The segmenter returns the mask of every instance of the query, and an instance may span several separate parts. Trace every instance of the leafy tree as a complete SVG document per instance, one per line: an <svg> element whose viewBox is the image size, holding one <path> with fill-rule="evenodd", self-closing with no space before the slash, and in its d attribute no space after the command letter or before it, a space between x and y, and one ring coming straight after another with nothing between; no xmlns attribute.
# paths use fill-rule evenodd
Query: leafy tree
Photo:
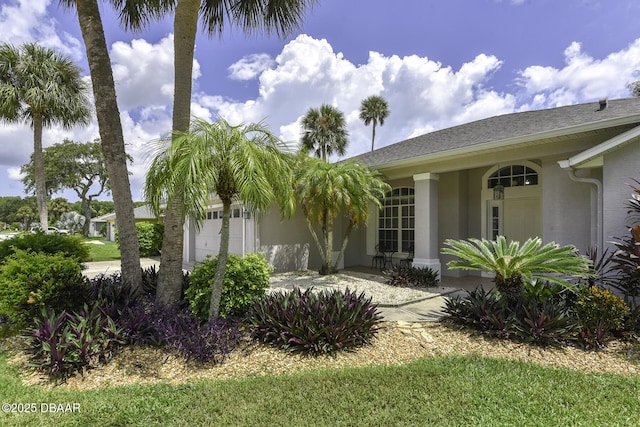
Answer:
<svg viewBox="0 0 640 427"><path fill-rule="evenodd" d="M19 221L16 217L16 213L21 206L26 205L33 205L34 210L36 206L34 201L30 198L23 199L17 196L7 196L5 197L0 197L0 221L10 224L14 222Z"/></svg>
<svg viewBox="0 0 640 427"><path fill-rule="evenodd" d="M199 15L204 29L210 37L216 34L221 36L227 27L238 27L247 34L254 34L258 32L275 33L279 36L283 37L298 28L305 12L316 0L256 0L252 1L240 0L217 1L191 0L141 0L135 1L111 0L126 27L137 30L145 26L153 19L164 17L168 13L174 12L174 90L172 131L177 132L189 132L191 115L192 74L195 44ZM176 191L167 202L164 221L165 230L159 275L159 287L167 289L182 281L183 229L186 213L190 208L186 206L181 191Z"/></svg>
<svg viewBox="0 0 640 427"><path fill-rule="evenodd" d="M539 237L527 239L522 245L517 241L508 242L504 236L497 236L496 241L482 240L471 238L467 240L456 240L448 239L444 242L445 246L441 252L458 258L447 263L448 268L457 269L483 271L494 273L496 288L507 301L512 305L520 300L525 280L531 281L539 279L569 287L572 286L565 276L588 277L590 269L591 261L585 257L578 255L575 247L571 245L560 246L553 242L543 245Z"/></svg>
<svg viewBox="0 0 640 427"><path fill-rule="evenodd" d="M122 279L129 283L136 293L142 293L142 271L140 267L140 258L133 209L133 204L127 166L128 157L126 153L112 70L99 8L97 0L59 0L62 5L75 6L84 43L91 76L101 143L113 198L115 203L116 222L120 238ZM131 11L137 10L138 2L112 0Z"/></svg>
<svg viewBox="0 0 640 427"><path fill-rule="evenodd" d="M231 203L236 200L243 202L248 209L258 215L269 209L274 201L278 201L282 209L288 212L292 209L290 160L279 150L285 146L261 124L231 125L222 118L211 124L201 119L194 119L190 132L174 134L171 141L160 140L155 151L155 156L148 170L144 193L153 210L158 213L163 200L174 197L176 192L181 193L187 213L196 219L198 228L202 225L206 212L206 207L213 192L222 201L223 209L220 244L217 267L213 282L209 319L218 318L228 255ZM157 298L163 304L174 305L178 302L182 285L182 281L167 286L158 283Z"/></svg>
<svg viewBox="0 0 640 427"><path fill-rule="evenodd" d="M352 231L359 226L366 224L369 217L371 205L382 207L382 200L391 187L382 180L380 175L357 163L347 162L331 164L323 160L308 157L299 161L294 178L296 200L302 208L308 228L321 255L322 263L320 274L329 274L337 272L337 266L342 258ZM333 262L333 243L334 221L338 216L345 216L348 222L338 257ZM322 234L322 243L316 233L315 226L320 226Z"/></svg>
<svg viewBox="0 0 640 427"><path fill-rule="evenodd" d="M326 161L328 156L333 154L344 155L346 151L348 133L346 129L346 124L343 113L335 107L324 103L320 108L310 108L302 120L302 125L303 131L301 140L303 148L310 152L314 152L315 156Z"/></svg>
<svg viewBox="0 0 640 427"><path fill-rule="evenodd" d="M43 230L48 227L47 197L42 150L42 137L43 127L58 125L69 128L75 125L84 125L88 123L90 112L88 90L81 77L80 69L68 58L52 50L33 43L28 43L16 48L9 44L0 44L0 118L8 122L26 122L33 128L34 138L33 158L35 190L40 223Z"/></svg>
<svg viewBox="0 0 640 427"><path fill-rule="evenodd" d="M386 118L389 114L388 104L384 97L373 95L362 101L360 111L360 119L364 121L365 127L372 123L372 140L371 151L374 151L374 145L376 125L382 126Z"/></svg>
<svg viewBox="0 0 640 427"><path fill-rule="evenodd" d="M33 208L29 206L23 205L17 211L15 215L16 220L17 220L22 224L23 230L29 230L29 224L37 218L37 214Z"/></svg>
<svg viewBox="0 0 640 427"><path fill-rule="evenodd" d="M49 191L53 193L66 189L72 189L81 201L81 211L85 218L84 226L82 231L84 236L88 236L90 221L92 214L91 206L94 199L109 190L109 179L105 165L104 158L99 140L87 143L77 143L65 138L64 142L46 148L43 153L45 177ZM21 171L24 175L23 181L27 191L31 191L34 185L33 158L30 163L23 165ZM128 161L133 162L132 156L127 155Z"/></svg>

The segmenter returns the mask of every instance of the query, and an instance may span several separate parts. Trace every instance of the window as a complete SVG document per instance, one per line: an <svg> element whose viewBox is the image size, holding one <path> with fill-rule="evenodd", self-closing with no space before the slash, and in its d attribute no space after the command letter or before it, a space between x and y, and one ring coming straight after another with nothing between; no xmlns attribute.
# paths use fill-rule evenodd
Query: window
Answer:
<svg viewBox="0 0 640 427"><path fill-rule="evenodd" d="M212 211L212 219L218 219L218 211L214 211L213 213Z"/></svg>
<svg viewBox="0 0 640 427"><path fill-rule="evenodd" d="M212 218L212 213L213 212L209 211L207 213L207 220L211 220Z"/></svg>
<svg viewBox="0 0 640 427"><path fill-rule="evenodd" d="M538 185L538 174L534 169L521 165L511 165L499 169L488 178L488 188L492 189L499 184L505 187L512 187L532 185Z"/></svg>
<svg viewBox="0 0 640 427"><path fill-rule="evenodd" d="M382 247L395 251L405 252L409 252L409 248L414 245L415 233L415 205L414 188L403 187L394 189L388 192L379 213L378 234L378 244Z"/></svg>
<svg viewBox="0 0 640 427"><path fill-rule="evenodd" d="M234 208L232 214L233 218L239 218L240 216L240 209L236 208L235 210Z"/></svg>

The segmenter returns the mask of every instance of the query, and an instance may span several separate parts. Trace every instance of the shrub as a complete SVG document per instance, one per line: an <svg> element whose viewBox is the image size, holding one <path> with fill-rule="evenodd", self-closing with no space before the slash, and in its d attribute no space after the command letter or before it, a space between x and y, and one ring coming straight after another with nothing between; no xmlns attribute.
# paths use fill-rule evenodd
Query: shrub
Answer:
<svg viewBox="0 0 640 427"><path fill-rule="evenodd" d="M312 288L302 292L298 287L287 293L279 292L273 293L253 304L248 317L248 321L252 337L262 342L271 344L284 350L312 355L331 353L341 350L347 350L370 343L374 337L382 318L375 305L362 293L358 295L350 290L314 293Z"/></svg>
<svg viewBox="0 0 640 427"><path fill-rule="evenodd" d="M61 255L51 255L40 253L33 253L16 250L15 254L8 258L0 268L0 314L4 314L16 323L24 323L39 315L43 308L51 309L57 312L79 310L87 300L88 294L88 284L81 272L81 266L75 259L67 258Z"/></svg>
<svg viewBox="0 0 640 427"><path fill-rule="evenodd" d="M142 284L143 290L147 295L151 296L155 296L156 294L158 282L158 271L155 266L156 265L152 265L142 270ZM185 297L185 290L189 287L190 281L190 273L187 271L183 271L183 279L181 295L181 302Z"/></svg>
<svg viewBox="0 0 640 427"><path fill-rule="evenodd" d="M154 319L154 326L162 343L170 349L183 355L186 360L195 360L201 363L211 362L220 364L232 350L239 344L241 336L240 329L240 322L232 318L220 318L204 323L187 309L178 310L166 309L154 310L152 315Z"/></svg>
<svg viewBox="0 0 640 427"><path fill-rule="evenodd" d="M438 272L426 267L408 267L394 266L392 269L385 272L386 278L386 283L391 286L402 287L414 286L417 287L434 287L439 283Z"/></svg>
<svg viewBox="0 0 640 427"><path fill-rule="evenodd" d="M249 253L243 258L230 254L228 258L220 305L220 315L224 317L231 315L236 316L241 316L245 314L255 300L263 297L270 285L270 273L274 270L262 254L255 254ZM189 277L189 287L185 290L185 295L190 305L192 312L204 320L208 319L213 280L217 266L218 257L208 258L195 268Z"/></svg>
<svg viewBox="0 0 640 427"><path fill-rule="evenodd" d="M535 302L526 304L522 307L520 313L512 313L514 334L517 339L523 342L530 342L538 345L547 346L559 346L566 342L574 339L577 327L576 320L565 307L561 304L546 301L541 304Z"/></svg>
<svg viewBox="0 0 640 427"><path fill-rule="evenodd" d="M72 258L79 262L84 262L89 260L90 256L88 245L83 244L81 236L50 235L42 233L36 233L34 234L23 234L4 241L0 241L0 264L18 250L28 251L42 253L52 255L60 253L67 257Z"/></svg>
<svg viewBox="0 0 640 427"><path fill-rule="evenodd" d="M578 317L582 331L582 337L588 345L600 347L604 345L609 337L611 332L620 329L624 326L625 319L630 313L630 309L621 298L610 291L596 286L584 287L579 293L575 308L575 312Z"/></svg>
<svg viewBox="0 0 640 427"><path fill-rule="evenodd" d="M108 362L125 342L125 335L123 330L117 326L113 320L103 315L95 305L91 308L85 305L83 310L73 314L65 312L57 313L53 310L43 310L41 317L36 319L34 325L26 331L27 345L27 352L30 356L30 364L58 380L62 380L77 372L81 372L85 369Z"/></svg>
<svg viewBox="0 0 640 427"><path fill-rule="evenodd" d="M445 299L445 306L444 310L454 322L471 327L488 335L534 343L540 345L556 345L574 338L577 326L577 322L571 311L571 303L573 294L560 285L539 282L523 284L522 294L516 306L507 303L507 299L496 290L486 291L480 286L473 291L469 291L465 297L457 296Z"/></svg>
<svg viewBox="0 0 640 427"><path fill-rule="evenodd" d="M139 243L140 256L145 256L143 257L159 255L161 250L164 231L164 226L160 224L144 222L139 222L135 224L136 232ZM116 241L119 246L119 236L117 228L115 234Z"/></svg>

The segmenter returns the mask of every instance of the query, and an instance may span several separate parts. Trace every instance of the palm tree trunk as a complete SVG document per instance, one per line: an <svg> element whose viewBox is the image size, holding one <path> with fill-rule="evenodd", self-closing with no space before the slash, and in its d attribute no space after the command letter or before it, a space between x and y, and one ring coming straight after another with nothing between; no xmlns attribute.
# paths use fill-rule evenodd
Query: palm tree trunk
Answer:
<svg viewBox="0 0 640 427"><path fill-rule="evenodd" d="M228 256L228 252L230 229L230 223L231 201L223 201L223 213L221 233L221 239L216 270L212 287L212 292L210 304L209 319L210 320L216 319L219 315L220 311L220 304L226 271L226 267Z"/></svg>
<svg viewBox="0 0 640 427"><path fill-rule="evenodd" d="M325 211L322 228L325 246L325 259L323 264L319 272L322 275L333 274L335 270L332 264L333 254L333 219Z"/></svg>
<svg viewBox="0 0 640 427"><path fill-rule="evenodd" d="M375 132L376 125L375 120L372 124L372 140L371 151L374 151L374 148Z"/></svg>
<svg viewBox="0 0 640 427"><path fill-rule="evenodd" d="M43 122L41 114L34 114L33 117L34 141L34 150L33 157L36 200L41 230L42 229L45 233L48 229L48 222L47 199L42 144Z"/></svg>
<svg viewBox="0 0 640 427"><path fill-rule="evenodd" d="M326 264L326 258L324 248L322 244L320 242L316 232L312 223L305 215L306 222L307 226L318 249L321 257L322 262Z"/></svg>
<svg viewBox="0 0 640 427"><path fill-rule="evenodd" d="M174 21L174 90L173 113L173 131L187 132L190 124L193 62L198 14L200 0L177 0ZM182 284L182 272L184 240L184 209L182 197L175 197L170 201L165 214L165 228L161 256L157 299L165 304L174 305L179 303Z"/></svg>
<svg viewBox="0 0 640 427"><path fill-rule="evenodd" d="M354 228L354 222L350 221L344 236L342 245L338 256L335 261L333 268L334 272L338 270L338 266L340 262L343 258L350 236L351 233Z"/></svg>
<svg viewBox="0 0 640 427"><path fill-rule="evenodd" d="M164 226L164 232L161 255L160 268L158 274L158 281L156 297L156 301L165 306L178 306L181 297L183 276L182 270L183 260L183 249L184 245L183 238L184 211L182 206L183 202L181 194L177 194L168 201L165 213Z"/></svg>
<svg viewBox="0 0 640 427"><path fill-rule="evenodd" d="M122 278L130 284L135 292L142 293L142 281L138 239L136 233L132 199L124 141L110 60L97 0L76 0L77 14L85 46L91 77L102 148L113 197L120 243Z"/></svg>

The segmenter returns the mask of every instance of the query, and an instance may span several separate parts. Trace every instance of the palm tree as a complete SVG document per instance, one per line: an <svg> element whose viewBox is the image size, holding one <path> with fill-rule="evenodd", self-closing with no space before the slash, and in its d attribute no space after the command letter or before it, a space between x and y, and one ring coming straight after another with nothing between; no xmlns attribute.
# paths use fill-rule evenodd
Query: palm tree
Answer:
<svg viewBox="0 0 640 427"><path fill-rule="evenodd" d="M381 209L385 193L392 188L382 180L380 175L357 163L347 162L332 164L320 159L308 158L299 160L294 179L296 200L302 207L308 228L321 255L322 265L319 271L322 275L335 273L338 265L343 256L352 231L367 222L372 204ZM346 216L348 223L342 241L341 249L337 258L333 261L333 242L334 220L339 216ZM322 244L316 232L315 226L320 226L322 233Z"/></svg>
<svg viewBox="0 0 640 427"><path fill-rule="evenodd" d="M191 116L192 75L195 43L199 15L204 29L209 36L222 35L227 26L236 26L248 34L254 34L259 32L274 33L282 37L298 29L305 11L317 0L222 0L110 0L120 15L122 21L126 27L138 30L148 24L151 19L159 18L174 11L174 82L173 123L172 128L174 132L188 132ZM167 202L164 224L165 228L158 281L158 299L167 300L165 293L177 295L182 284L183 228L187 208L182 197L182 192L177 191Z"/></svg>
<svg viewBox="0 0 640 427"><path fill-rule="evenodd" d="M222 118L211 124L201 119L194 119L189 132L175 134L167 140L160 140L155 147L155 156L148 171L145 187L145 196L154 211L158 213L164 200L173 198L176 193L180 193L187 213L195 218L198 229L202 224L212 192L223 202L223 212L219 256L212 291L210 314L211 319L218 317L229 246L229 231L231 205L234 200L241 201L249 210L258 216L270 208L274 201L278 201L283 211L290 214L293 210L292 193L292 176L289 156L280 151L285 146L261 124L253 124L232 126ZM165 293L160 301L164 304L175 304L181 295Z"/></svg>
<svg viewBox="0 0 640 427"><path fill-rule="evenodd" d="M127 165L128 157L126 153L112 70L99 8L96 0L61 0L62 5L75 6L84 42L90 71L102 149L113 198L120 244L121 258L121 269L123 280L127 281L137 293L142 291L142 278L140 264L139 245L136 231L131 190Z"/></svg>
<svg viewBox="0 0 640 427"><path fill-rule="evenodd" d="M577 250L573 245L560 246L553 242L542 246L542 240L538 237L529 239L521 245L516 241L507 242L505 236L497 236L496 241L482 240L471 238L467 240L457 240L447 239L444 243L446 247L441 250L443 254L452 255L458 258L447 263L447 267L451 269L457 269L483 271L494 273L496 287L501 294L511 304L517 303L521 295L524 281L539 279L569 287L572 286L565 276L588 277L590 270L591 261L585 257L577 255Z"/></svg>
<svg viewBox="0 0 640 427"><path fill-rule="evenodd" d="M303 148L310 152L314 152L315 156L326 161L328 156L333 154L344 155L346 151L348 133L346 129L346 125L343 112L328 104L324 104L319 108L310 108L302 120L302 125L303 131L301 140Z"/></svg>
<svg viewBox="0 0 640 427"><path fill-rule="evenodd" d="M0 118L8 122L27 122L33 128L34 140L33 156L35 189L40 225L44 231L48 228L47 196L42 149L42 138L43 126L61 125L65 128L70 128L75 125L87 125L90 115L90 104L88 98L88 89L82 80L80 70L70 59L52 50L33 43L28 43L18 47L8 44L0 44Z"/></svg>
<svg viewBox="0 0 640 427"><path fill-rule="evenodd" d="M378 123L381 127L384 123L384 121L389 114L388 105L387 101L381 96L373 95L362 101L360 111L360 119L364 121L365 127L372 123L372 138L371 151L374 151L375 130Z"/></svg>

